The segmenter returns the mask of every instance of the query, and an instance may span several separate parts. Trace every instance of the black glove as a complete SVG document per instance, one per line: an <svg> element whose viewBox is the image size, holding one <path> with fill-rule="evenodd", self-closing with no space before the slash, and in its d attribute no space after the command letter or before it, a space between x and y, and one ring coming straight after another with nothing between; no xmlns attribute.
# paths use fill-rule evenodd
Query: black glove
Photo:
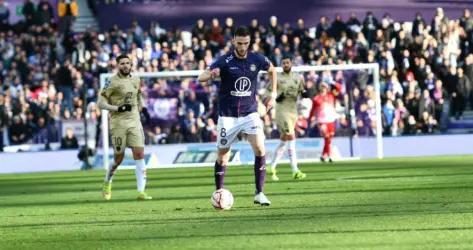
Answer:
<svg viewBox="0 0 473 250"><path fill-rule="evenodd" d="M301 96L304 98L309 98L310 97L309 92L305 89L301 92Z"/></svg>
<svg viewBox="0 0 473 250"><path fill-rule="evenodd" d="M277 103L278 103L282 102L285 98L285 96L283 92L281 95L280 95L275 99Z"/></svg>
<svg viewBox="0 0 473 250"><path fill-rule="evenodd" d="M124 104L118 107L118 112L128 112L132 110L132 105L130 104Z"/></svg>

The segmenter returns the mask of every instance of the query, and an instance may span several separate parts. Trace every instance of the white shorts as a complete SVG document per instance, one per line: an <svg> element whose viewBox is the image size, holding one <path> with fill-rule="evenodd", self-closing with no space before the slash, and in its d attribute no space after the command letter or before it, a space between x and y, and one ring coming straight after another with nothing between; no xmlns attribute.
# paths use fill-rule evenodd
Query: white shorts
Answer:
<svg viewBox="0 0 473 250"><path fill-rule="evenodd" d="M252 113L248 115L243 117L227 117L219 116L217 126L217 148L230 148L233 143L237 141L238 134L242 132L246 134L256 134L260 133L264 135L263 130L263 126L262 122L258 113Z"/></svg>

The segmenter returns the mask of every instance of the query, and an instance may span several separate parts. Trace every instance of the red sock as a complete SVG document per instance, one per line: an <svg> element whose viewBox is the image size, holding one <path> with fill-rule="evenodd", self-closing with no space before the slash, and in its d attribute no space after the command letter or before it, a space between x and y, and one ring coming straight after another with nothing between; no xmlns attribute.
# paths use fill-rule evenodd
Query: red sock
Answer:
<svg viewBox="0 0 473 250"><path fill-rule="evenodd" d="M331 138L329 137L325 137L324 139L324 143L323 154L321 155L326 156L330 157L331 149L330 151Z"/></svg>
<svg viewBox="0 0 473 250"><path fill-rule="evenodd" d="M325 146L327 147L326 152L328 157L330 158L331 156L331 137L329 137L325 139Z"/></svg>

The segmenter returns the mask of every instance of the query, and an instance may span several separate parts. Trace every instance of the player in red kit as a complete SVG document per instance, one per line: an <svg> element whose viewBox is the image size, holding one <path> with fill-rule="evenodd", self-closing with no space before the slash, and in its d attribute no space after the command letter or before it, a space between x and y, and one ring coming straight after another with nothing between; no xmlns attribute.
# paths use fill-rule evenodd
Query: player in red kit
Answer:
<svg viewBox="0 0 473 250"><path fill-rule="evenodd" d="M335 122L337 117L337 113L335 109L336 96L329 90L329 85L323 81L321 84L321 92L317 95L313 97L312 102L313 102L312 107L309 118L312 124L315 121L319 129L321 135L324 139L324 146L322 154L320 160L323 162L327 161L332 162L331 153L331 141L335 133Z"/></svg>

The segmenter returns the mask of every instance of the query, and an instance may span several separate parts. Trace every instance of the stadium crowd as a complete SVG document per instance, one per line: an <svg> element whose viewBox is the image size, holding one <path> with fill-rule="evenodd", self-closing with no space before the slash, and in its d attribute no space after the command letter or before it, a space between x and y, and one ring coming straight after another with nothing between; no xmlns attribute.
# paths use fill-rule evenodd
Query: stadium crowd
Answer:
<svg viewBox="0 0 473 250"><path fill-rule="evenodd" d="M75 34L70 28L71 22L60 25L55 21L48 1L42 1L30 11L24 7L25 20L16 24L9 24L0 0L0 82L2 87L0 98L0 131L6 135L0 137L0 150L5 143L11 144L57 142L61 141L61 123L70 120L81 120L84 115L92 121L100 122L100 111L95 104L99 88L99 75L115 70L115 56L124 53L130 54L136 71L147 72L204 69L217 57L231 49L231 40L235 24L233 18L226 18L222 24L217 18L208 23L199 18L191 31L185 32L178 28L162 27L157 23L151 23L148 28L134 21L126 31L115 26L103 32L88 31ZM271 17L267 25L254 18L248 26L252 35L252 50L265 54L278 67L283 55L290 54L294 59L294 65L350 64L375 62L379 64L382 95L383 134L390 135L435 133L446 129L450 116L460 120L466 107L473 108L473 20L468 9L457 19L448 19L440 7L429 23L418 13L412 22L395 22L388 13L379 19L369 12L361 20L354 12L347 21L337 14L332 22L327 16L321 18L314 32L300 18L294 26L279 23L277 17ZM216 85L200 86L194 78L172 78L164 79L142 78L142 89L148 100L148 111L142 112L147 144L216 141ZM311 96L315 96L322 81L343 87L338 96L339 119L337 126L337 135L350 135L352 123L354 132L361 137L376 134L375 96L372 75L364 71L305 73L306 87ZM307 121L308 102L303 101L296 130L299 137L317 136L315 125ZM261 112L267 137L278 137L273 119L274 113ZM152 104L167 100L166 117ZM351 99L356 115L350 121L346 111ZM261 86L267 81L262 78Z"/></svg>

